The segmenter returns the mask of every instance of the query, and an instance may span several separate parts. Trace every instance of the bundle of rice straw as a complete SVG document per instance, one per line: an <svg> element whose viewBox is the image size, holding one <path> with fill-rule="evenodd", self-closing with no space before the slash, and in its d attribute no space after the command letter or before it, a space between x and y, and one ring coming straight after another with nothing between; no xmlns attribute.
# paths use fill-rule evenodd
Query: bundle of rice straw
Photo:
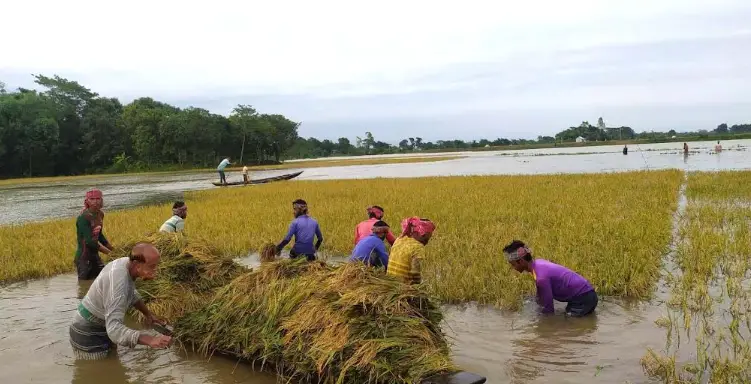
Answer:
<svg viewBox="0 0 751 384"><path fill-rule="evenodd" d="M458 371L451 361L448 343L439 326L443 316L438 308L421 288L404 284L360 263L350 263L335 267L316 261L282 259L262 264L259 270L244 272L225 287L217 289L212 299L195 312L187 313L174 323L176 337L207 355L220 353L273 366L280 375L294 382L339 383L417 383L433 374Z"/></svg>
<svg viewBox="0 0 751 384"><path fill-rule="evenodd" d="M276 258L276 245L272 243L268 243L261 248L259 253L260 257L259 257L261 262L265 262L274 261Z"/></svg>
<svg viewBox="0 0 751 384"><path fill-rule="evenodd" d="M153 233L138 242L149 242L161 252L161 258L156 279L148 281L137 280L136 286L144 301L152 312L169 320L178 318L185 313L194 311L210 299L216 289L227 284L247 269L233 261L231 257L225 257L216 249L194 239L189 242L186 236L180 233ZM128 257L136 241L119 247L111 254L111 258ZM133 309L131 313L141 320L141 313Z"/></svg>

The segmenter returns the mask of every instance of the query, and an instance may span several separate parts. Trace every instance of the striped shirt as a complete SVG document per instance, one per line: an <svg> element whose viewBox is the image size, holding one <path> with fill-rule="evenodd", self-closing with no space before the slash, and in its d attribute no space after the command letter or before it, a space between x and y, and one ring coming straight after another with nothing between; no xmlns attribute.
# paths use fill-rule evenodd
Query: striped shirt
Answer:
<svg viewBox="0 0 751 384"><path fill-rule="evenodd" d="M421 262L424 257L424 245L418 241L411 237L400 237L396 239L389 256L387 274L394 276L409 284L417 284L421 283Z"/></svg>
<svg viewBox="0 0 751 384"><path fill-rule="evenodd" d="M103 320L109 338L116 344L132 347L137 345L140 332L126 327L124 323L125 313L141 298L135 287L135 283L128 270L130 259L126 257L121 257L107 264L92 284L81 303L93 316Z"/></svg>
<svg viewBox="0 0 751 384"><path fill-rule="evenodd" d="M185 220L181 217L174 214L171 218L164 222L160 228L160 232L178 232L184 230Z"/></svg>

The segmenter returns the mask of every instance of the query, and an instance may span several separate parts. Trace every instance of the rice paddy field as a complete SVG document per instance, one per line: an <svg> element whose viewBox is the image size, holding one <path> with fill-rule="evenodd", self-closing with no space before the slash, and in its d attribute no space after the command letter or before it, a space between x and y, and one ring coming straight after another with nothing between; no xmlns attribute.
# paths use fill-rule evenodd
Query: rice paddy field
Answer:
<svg viewBox="0 0 751 384"><path fill-rule="evenodd" d="M221 272L228 280L215 280L199 293L174 279L173 262L160 271L175 285L141 288L158 293L151 305L185 330L181 344L168 351L126 350L97 366L73 361L66 338L70 312L87 289L72 276L75 226L72 218L0 226L0 302L2 306L0 357L9 363L0 372L2 382L57 382L62 377L77 383L94 382L105 371L117 382L154 382L271 383L280 380L273 369L239 361L265 355L269 361L286 361L276 372L305 381L322 374L334 382L380 382L372 378L416 377L441 370L463 369L488 377L488 383L584 382L589 383L732 383L749 381L751 323L747 279L750 257L751 171L701 172L665 169L612 173L470 176L333 180L297 180L253 187L219 188L184 192L189 209L185 237L216 259L241 261L253 267L251 272ZM366 218L365 208L375 203L385 208L385 219L398 236L402 218L415 215L430 218L438 226L427 249L422 287L411 293L385 283L389 280L362 270L325 266L307 275L285 272L273 281L290 281L271 286L257 255L264 245L281 241L292 218L292 200L305 198L325 237L319 256L333 264L344 260L353 247L355 225ZM532 276L511 270L500 251L513 238L527 242L535 255L572 268L591 281L602 298L596 315L585 319L566 319L559 313L551 317L537 316ZM370 305L378 315L392 320L408 312L428 319L418 324L382 323L381 327L408 327L420 341L397 361L414 360L412 367L397 364L393 354L378 354L372 325L355 324L342 315L379 295L368 290L375 286L395 301ZM109 211L106 190L104 234L121 250L151 234L171 215L168 202ZM327 323L347 332L353 345L381 359L375 365L345 347L346 341L324 331ZM398 303L397 297L413 297L435 304L435 316ZM432 359L419 359L421 345L433 345ZM232 352L230 357L210 356L217 349ZM269 325L286 330L288 338L270 331ZM310 288L310 304L299 298ZM251 314L279 314L258 319Z"/></svg>

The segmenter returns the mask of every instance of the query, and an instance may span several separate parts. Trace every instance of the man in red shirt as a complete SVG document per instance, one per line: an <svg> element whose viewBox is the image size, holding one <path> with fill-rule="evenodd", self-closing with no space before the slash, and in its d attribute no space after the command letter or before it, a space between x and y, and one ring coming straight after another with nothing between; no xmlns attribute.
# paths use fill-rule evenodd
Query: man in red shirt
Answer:
<svg viewBox="0 0 751 384"><path fill-rule="evenodd" d="M356 225L354 242L355 246L362 239L373 234L372 229L374 224L382 219L384 215L384 211L382 207L375 205L368 208L367 212L369 219L361 222ZM386 239L390 245L393 245L396 239L393 233L389 230L386 235Z"/></svg>

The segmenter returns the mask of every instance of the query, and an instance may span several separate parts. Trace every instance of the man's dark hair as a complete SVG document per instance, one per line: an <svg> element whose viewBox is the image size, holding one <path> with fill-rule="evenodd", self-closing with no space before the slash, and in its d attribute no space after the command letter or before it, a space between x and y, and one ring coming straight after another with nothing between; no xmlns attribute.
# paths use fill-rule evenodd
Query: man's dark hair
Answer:
<svg viewBox="0 0 751 384"><path fill-rule="evenodd" d="M513 253L517 252L519 248L525 247L526 245L525 243L519 240L513 240L513 241L504 247L503 250L504 253ZM532 256L531 252L530 252L523 257L524 260L529 262L532 260Z"/></svg>
<svg viewBox="0 0 751 384"><path fill-rule="evenodd" d="M172 208L175 209L180 208L186 205L185 204L183 201L175 201Z"/></svg>
<svg viewBox="0 0 751 384"><path fill-rule="evenodd" d="M377 205L376 205L371 206L371 207L379 210L385 214L385 210L381 207ZM369 219L370 218L376 218L376 217L375 213L371 212L368 212Z"/></svg>
<svg viewBox="0 0 751 384"><path fill-rule="evenodd" d="M292 202L293 205L298 204L303 205L307 205L306 201L305 201L301 199L298 199Z"/></svg>
<svg viewBox="0 0 751 384"><path fill-rule="evenodd" d="M389 226L385 221L379 220L373 224L373 227L389 227Z"/></svg>

